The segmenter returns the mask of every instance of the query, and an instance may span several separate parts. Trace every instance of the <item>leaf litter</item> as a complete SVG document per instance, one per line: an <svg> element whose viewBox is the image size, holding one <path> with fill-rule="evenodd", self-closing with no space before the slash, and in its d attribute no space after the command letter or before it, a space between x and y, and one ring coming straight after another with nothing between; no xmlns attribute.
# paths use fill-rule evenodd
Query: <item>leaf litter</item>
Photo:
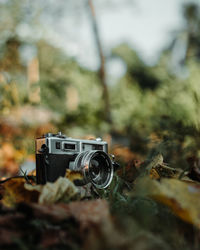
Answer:
<svg viewBox="0 0 200 250"><path fill-rule="evenodd" d="M29 246L37 246L33 249L53 248L58 250L60 246L67 246L71 249L171 249L179 249L183 247L196 250L196 246L200 241L200 201L200 183L193 179L189 178L190 171L184 172L180 169L176 169L168 166L163 160L163 156L159 153L150 160L146 161L131 160L123 171L118 170L112 184L107 190L95 191L91 185L87 185L83 187L75 186L76 180L82 181L82 177L80 173L67 171L65 178L61 177L54 183L48 183L44 185L36 185L33 181L27 182L28 178L15 177L1 182L0 187L1 202L0 225L0 247L14 247L18 249ZM147 204L153 204L151 200L163 207L160 211L164 211L164 207L168 208L174 221L178 220L175 230L168 230L169 236L164 235L156 228L160 228L163 221L153 226L153 232L148 227L152 228L151 224L146 228L142 228L142 220L146 221L159 220L159 215L155 218L153 217L159 209L159 205L154 206L149 218L147 216ZM174 237L179 237L180 242L169 241ZM139 206L139 210L134 207L138 202L143 204ZM36 240L36 232L40 234L39 240ZM198 173L196 164L194 173ZM142 197L147 197L145 204ZM31 232L33 237L26 236ZM190 238L195 238L192 244ZM124 182L123 178L129 177ZM185 234L190 235L185 239ZM155 234L156 230L160 232Z"/></svg>

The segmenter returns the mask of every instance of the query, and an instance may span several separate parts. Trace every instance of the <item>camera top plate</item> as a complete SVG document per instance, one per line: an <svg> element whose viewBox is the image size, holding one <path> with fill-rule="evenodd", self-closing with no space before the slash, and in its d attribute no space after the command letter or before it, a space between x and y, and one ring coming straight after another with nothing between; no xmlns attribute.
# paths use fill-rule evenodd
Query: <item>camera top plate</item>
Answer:
<svg viewBox="0 0 200 250"><path fill-rule="evenodd" d="M68 137L60 132L56 133L58 134L48 133L43 136L44 137L46 138L49 137L47 138L52 137L65 138L66 138Z"/></svg>
<svg viewBox="0 0 200 250"><path fill-rule="evenodd" d="M66 154L71 155L78 154L81 152L86 151L97 150L101 150L105 152L108 152L108 146L107 142L103 141L99 138L94 139L90 140L81 139L77 139L70 137L68 137L60 132L56 134L50 133L48 133L39 138L36 139L36 153L40 153L41 146L44 144L48 147L49 151L49 154Z"/></svg>

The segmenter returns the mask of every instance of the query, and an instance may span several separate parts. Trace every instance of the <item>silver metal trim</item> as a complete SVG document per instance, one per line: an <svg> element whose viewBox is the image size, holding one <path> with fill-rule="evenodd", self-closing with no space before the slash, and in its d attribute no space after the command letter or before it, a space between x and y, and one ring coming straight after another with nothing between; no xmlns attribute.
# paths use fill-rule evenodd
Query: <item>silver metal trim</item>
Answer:
<svg viewBox="0 0 200 250"><path fill-rule="evenodd" d="M50 133L49 132L46 136L36 139L36 152L38 152L41 143L39 143L42 139L43 144L47 144L45 145L48 146L50 155L51 154L79 154L77 153L93 150L92 145L99 145L103 146L102 152L103 151L107 153L108 153L108 146L107 142L103 141L92 140L76 139L69 137L65 137L60 135L54 135ZM56 148L56 142L60 142L61 145L65 144L63 143L68 143L75 144L76 146L75 150L67 150L62 147L59 149ZM83 144L91 145L91 147L84 150L83 148Z"/></svg>

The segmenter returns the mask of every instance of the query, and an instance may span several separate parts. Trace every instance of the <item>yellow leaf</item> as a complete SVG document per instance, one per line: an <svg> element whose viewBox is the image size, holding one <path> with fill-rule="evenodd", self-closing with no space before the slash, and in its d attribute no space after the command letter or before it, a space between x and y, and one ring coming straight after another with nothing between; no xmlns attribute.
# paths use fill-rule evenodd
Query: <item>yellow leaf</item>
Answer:
<svg viewBox="0 0 200 250"><path fill-rule="evenodd" d="M80 172L76 171L74 171L67 169L66 171L66 175L65 175L69 180L73 182L75 180L83 180L84 177L83 176Z"/></svg>
<svg viewBox="0 0 200 250"><path fill-rule="evenodd" d="M39 195L39 194L37 191L33 190L34 191L29 191L24 188L25 180L26 179L22 178L18 177L20 178L13 178L8 180L4 183L2 184L3 190L3 197L1 201L2 201L3 205L7 206L8 207L12 207L16 205L16 203L23 202L37 202Z"/></svg>
<svg viewBox="0 0 200 250"><path fill-rule="evenodd" d="M159 182L155 180L152 180L146 177L139 180L136 185L136 190L137 194L145 195L150 197L166 205L171 208L174 213L183 220L192 224L199 228L200 228L200 184L197 184L189 182L182 181L175 179L163 179Z"/></svg>

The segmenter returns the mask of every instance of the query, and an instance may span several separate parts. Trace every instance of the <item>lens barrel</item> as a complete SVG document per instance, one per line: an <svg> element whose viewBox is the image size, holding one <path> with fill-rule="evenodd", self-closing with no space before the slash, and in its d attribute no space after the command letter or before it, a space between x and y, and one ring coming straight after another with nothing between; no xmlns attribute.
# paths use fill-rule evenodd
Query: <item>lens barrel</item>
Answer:
<svg viewBox="0 0 200 250"><path fill-rule="evenodd" d="M93 151L86 151L79 154L76 158L73 165L73 169L77 171L81 171L83 173L85 185L86 184L90 182L95 186L100 189L104 189L105 188L111 183L113 176L113 165L110 158L108 154L103 151L95 150L91 150Z"/></svg>

